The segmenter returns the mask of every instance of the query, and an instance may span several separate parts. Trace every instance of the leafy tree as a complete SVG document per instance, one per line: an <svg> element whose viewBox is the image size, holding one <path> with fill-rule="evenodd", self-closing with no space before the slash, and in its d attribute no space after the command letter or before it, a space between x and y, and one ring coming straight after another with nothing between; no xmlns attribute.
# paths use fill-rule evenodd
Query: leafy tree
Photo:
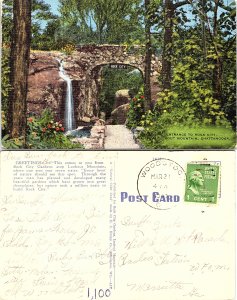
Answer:
<svg viewBox="0 0 237 300"><path fill-rule="evenodd" d="M179 8L185 5L189 4L189 0L179 1L176 2L172 0L164 0L163 6L164 5L163 11L164 9L164 37L163 44L162 65L162 76L163 90L172 88L171 87L172 71L172 64L173 34L174 26L175 14Z"/></svg>
<svg viewBox="0 0 237 300"><path fill-rule="evenodd" d="M131 39L135 40L135 36L141 34L141 23L137 13L138 7L139 9L140 0L119 0L121 1L113 0L68 0L70 1L60 0L60 12L62 16L61 23L61 28L62 32L68 32L68 38L77 43L85 43L92 42L100 44L107 43L113 43L117 44L127 42ZM73 34L77 32L77 35Z"/></svg>
<svg viewBox="0 0 237 300"><path fill-rule="evenodd" d="M12 7L12 2L11 0L7 0L2 3L2 10L3 14L2 21L2 49L1 70L1 109L6 112L7 111L8 99L11 86L10 87L9 76L10 72L9 61L11 37L12 19L13 10Z"/></svg>
<svg viewBox="0 0 237 300"><path fill-rule="evenodd" d="M203 3L205 4L201 12L197 5L197 11L205 26L208 36L209 49L209 53L208 58L212 58L213 66L213 76L212 80L213 92L214 97L221 100L222 96L222 86L223 66L224 60L228 57L226 54L235 41L235 15L234 2L229 6L225 6L225 1L221 0L207 1L207 0Z"/></svg>
<svg viewBox="0 0 237 300"><path fill-rule="evenodd" d="M31 48L34 49L47 50L51 48L52 44L50 48L48 45L50 39L51 40L53 45L55 41L55 37L56 25L58 24L57 17L58 16L56 16L50 12L50 5L45 3L43 0L33 0L32 3L32 23L31 27L32 35L32 39ZM45 28L42 28L42 21L44 24Z"/></svg>
<svg viewBox="0 0 237 300"><path fill-rule="evenodd" d="M222 0L204 0L201 7L200 4L193 5L193 13L196 17L196 19L199 18L202 24L202 29L205 33L206 40L205 45L204 58L211 67L211 70L208 75L212 78L210 85L212 88L213 97L218 100L221 107L227 113L227 117L233 122L235 106L235 99L234 95L235 91L235 51L236 31L235 14L236 16L235 7L235 3L230 3L227 7L227 2Z"/></svg>
<svg viewBox="0 0 237 300"><path fill-rule="evenodd" d="M31 3L32 7L31 12L32 10L31 17L31 26L32 42L31 47L34 49L40 48L42 44L46 37L54 40L55 29L52 33L52 25L53 23L55 27L57 23L56 21L57 17L50 12L50 5L46 4L43 0L32 0ZM14 1L10 0L3 1L3 5L2 31L3 32L2 37L4 45L9 45L11 41L11 35L13 24L13 5ZM45 31L42 27L42 21L45 27ZM51 30L48 30L48 26L51 29Z"/></svg>
<svg viewBox="0 0 237 300"><path fill-rule="evenodd" d="M54 48L56 44L53 37L55 32L57 23L54 15L50 11L50 6L46 4L41 0L31 0L31 26L29 30L31 29L32 36L31 41L31 48L36 49L48 50ZM15 1L9 0L5 0L2 5L3 10L2 25L2 38L3 42L2 53L2 86L1 90L2 98L2 108L6 113L9 102L9 93L11 89L9 74L10 76L10 50L11 40L14 35L15 37L15 28L13 29L14 24L13 19L13 6ZM41 28L42 22L46 22L49 21L44 30Z"/></svg>
<svg viewBox="0 0 237 300"><path fill-rule="evenodd" d="M1 109L6 112L7 110L9 93L11 89L11 87L9 79L10 70L9 63L9 52L10 54L9 48L7 44L4 44L2 48L1 68Z"/></svg>
<svg viewBox="0 0 237 300"><path fill-rule="evenodd" d="M187 128L195 126L201 129L202 124L207 129L212 125L222 126L230 128L230 123L235 129L235 116L236 112L235 93L235 68L235 14L234 3L227 6L227 1L211 0L194 1L189 0L189 6L180 6L173 12L172 19L168 18L169 24L162 24L157 12L162 16L162 13L166 14L165 9L167 6L158 5L156 14L153 14L154 25L161 25L161 30L157 28L157 38L164 37L159 40L161 47L163 44L163 69L161 74L163 85L166 89L159 93L158 100L153 111L145 115L141 122L145 129L141 137L145 145L154 148L160 147L166 138L169 128L179 126L179 128ZM168 54L169 60L167 69L170 72L164 73L164 67L165 51L165 45L173 46ZM183 1L163 1L163 4L173 3L174 4L182 4ZM166 39L167 28L169 37L171 36L171 44L167 43ZM189 13L185 8L189 7Z"/></svg>
<svg viewBox="0 0 237 300"><path fill-rule="evenodd" d="M11 33L12 27L12 19L13 13L12 0L5 0L2 4L2 11L3 15L2 20L2 36L3 44L5 44L5 46L10 44Z"/></svg>
<svg viewBox="0 0 237 300"><path fill-rule="evenodd" d="M2 110L7 111L9 103L9 94L11 89L10 78L10 51L11 41L12 37L15 37L15 28L13 29L14 24L13 19L13 5L16 4L15 1L9 0L5 0L2 4L3 13L2 22L2 39L3 43L2 52L2 58L1 62L2 66L2 84L1 88L2 102ZM46 26L45 32L46 33L42 34L41 22L43 21L52 20L55 16L52 15L49 10L50 7L41 0L34 0L30 1L32 6L31 13L31 27L28 28L29 32L31 28L33 38L31 46L35 49L42 49L46 50L53 47L52 45L56 46L52 37L54 33L50 27L50 24ZM51 21L53 24L53 26L56 26L56 22Z"/></svg>
<svg viewBox="0 0 237 300"><path fill-rule="evenodd" d="M227 1L218 0L186 1L163 1L163 4L157 0L153 0L158 4L156 14L153 12L153 19L155 23L162 27L161 19L157 15L158 11L160 16L164 15L168 23L164 23L163 28L159 33L163 33L163 39L162 70L161 79L164 89L177 93L179 101L188 103L189 107L196 108L206 99L206 104L202 108L199 115L201 120L203 120L202 113L210 122L215 122L219 114L217 112L224 114L233 122L235 106L235 52L234 48L235 40L235 14L234 3L227 6ZM202 92L206 91L212 99L210 104ZM157 101L162 103L164 95L160 93L160 100ZM193 82L196 82L196 87L192 92L190 89L194 88ZM192 104L191 99L196 99ZM183 6L188 3L190 6ZM156 35L160 38L161 34ZM180 82L177 78L181 78Z"/></svg>

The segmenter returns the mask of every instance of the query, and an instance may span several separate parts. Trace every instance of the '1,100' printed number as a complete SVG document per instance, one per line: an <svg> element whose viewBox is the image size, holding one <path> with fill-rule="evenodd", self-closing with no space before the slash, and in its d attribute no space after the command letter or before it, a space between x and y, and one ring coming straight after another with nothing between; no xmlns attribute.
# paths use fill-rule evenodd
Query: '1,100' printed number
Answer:
<svg viewBox="0 0 237 300"><path fill-rule="evenodd" d="M100 290L95 289L91 291L89 287L88 290L88 297L90 300L97 299L98 296L98 298L109 297L111 294L111 290L109 289L104 290L102 289L98 289Z"/></svg>

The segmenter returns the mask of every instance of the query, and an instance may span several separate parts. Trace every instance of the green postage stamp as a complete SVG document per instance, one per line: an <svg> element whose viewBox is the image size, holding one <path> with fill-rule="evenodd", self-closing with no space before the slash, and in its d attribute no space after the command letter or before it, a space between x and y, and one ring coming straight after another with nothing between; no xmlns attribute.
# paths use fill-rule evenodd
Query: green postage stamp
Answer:
<svg viewBox="0 0 237 300"><path fill-rule="evenodd" d="M218 190L219 176L219 165L203 164L199 164L191 163L187 165L187 173L185 193L185 202L211 203L215 204L217 201Z"/></svg>

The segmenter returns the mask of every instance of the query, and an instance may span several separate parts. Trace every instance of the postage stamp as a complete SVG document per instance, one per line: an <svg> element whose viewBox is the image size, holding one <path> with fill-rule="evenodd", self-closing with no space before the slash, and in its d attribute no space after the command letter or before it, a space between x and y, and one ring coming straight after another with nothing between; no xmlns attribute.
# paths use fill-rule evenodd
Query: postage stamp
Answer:
<svg viewBox="0 0 237 300"><path fill-rule="evenodd" d="M137 182L137 189L142 201L148 205L152 208L156 209L165 210L172 208L176 206L183 201L184 197L184 192L186 175L184 169L176 162L170 159L162 158L158 158L160 159L153 160L144 165L140 171L138 175Z"/></svg>
<svg viewBox="0 0 237 300"><path fill-rule="evenodd" d="M189 163L187 166L187 173L185 189L185 201L188 202L208 203L217 204L218 193L219 181L220 167L218 165L210 164L201 164Z"/></svg>

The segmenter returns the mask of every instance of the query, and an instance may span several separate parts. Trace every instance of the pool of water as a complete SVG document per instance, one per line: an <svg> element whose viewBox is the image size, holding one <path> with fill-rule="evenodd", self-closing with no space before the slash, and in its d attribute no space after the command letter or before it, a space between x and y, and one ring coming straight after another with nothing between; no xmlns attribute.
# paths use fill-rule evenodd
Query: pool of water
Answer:
<svg viewBox="0 0 237 300"><path fill-rule="evenodd" d="M76 137L80 138L85 137L89 138L91 134L91 128L93 127L89 126L87 126L80 129L77 129L69 131L65 134L68 136Z"/></svg>

